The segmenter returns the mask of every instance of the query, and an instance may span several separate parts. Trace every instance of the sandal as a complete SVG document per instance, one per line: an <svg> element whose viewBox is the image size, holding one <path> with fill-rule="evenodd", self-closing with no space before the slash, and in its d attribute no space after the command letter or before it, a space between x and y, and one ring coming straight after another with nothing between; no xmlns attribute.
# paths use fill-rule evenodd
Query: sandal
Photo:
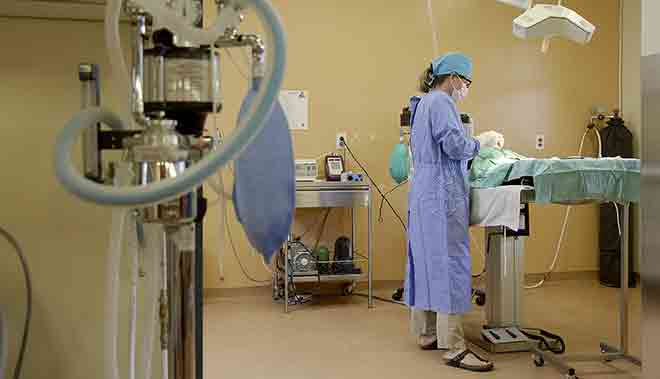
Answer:
<svg viewBox="0 0 660 379"><path fill-rule="evenodd" d="M478 372L487 372L492 371L494 367L493 363L487 360L482 358L475 353L468 349L466 349L461 352L455 355L451 358L447 357L447 365L452 367L464 369L469 371Z"/></svg>

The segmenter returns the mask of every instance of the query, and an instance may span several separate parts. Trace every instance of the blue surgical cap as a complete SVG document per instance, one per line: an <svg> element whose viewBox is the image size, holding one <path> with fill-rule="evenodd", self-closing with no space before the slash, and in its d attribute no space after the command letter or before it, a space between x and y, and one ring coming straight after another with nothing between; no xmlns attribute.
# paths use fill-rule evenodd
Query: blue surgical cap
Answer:
<svg viewBox="0 0 660 379"><path fill-rule="evenodd" d="M461 53L449 53L435 59L432 63L433 73L435 77L442 75L457 74L469 80L472 80L472 70L473 66L471 58Z"/></svg>

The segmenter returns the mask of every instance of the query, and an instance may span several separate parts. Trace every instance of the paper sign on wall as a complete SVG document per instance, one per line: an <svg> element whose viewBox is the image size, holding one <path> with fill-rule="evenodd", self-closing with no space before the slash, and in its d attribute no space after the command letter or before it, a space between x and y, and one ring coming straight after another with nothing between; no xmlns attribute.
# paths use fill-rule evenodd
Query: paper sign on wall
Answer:
<svg viewBox="0 0 660 379"><path fill-rule="evenodd" d="M302 90L280 90L279 100L283 108L289 123L289 129L294 130L305 130L309 129L309 96L308 91Z"/></svg>

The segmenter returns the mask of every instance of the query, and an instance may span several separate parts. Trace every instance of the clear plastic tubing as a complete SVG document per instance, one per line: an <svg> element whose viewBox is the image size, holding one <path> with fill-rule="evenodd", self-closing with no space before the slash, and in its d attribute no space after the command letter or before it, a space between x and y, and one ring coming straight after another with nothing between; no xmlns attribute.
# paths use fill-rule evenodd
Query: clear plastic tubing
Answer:
<svg viewBox="0 0 660 379"><path fill-rule="evenodd" d="M138 248L133 249L131 259L131 288L129 308L130 317L129 326L129 379L136 379L136 350L137 328L138 307L137 303L139 268L139 255L141 251L138 240ZM131 217L130 221L136 226L136 231L138 233L136 221L135 212L131 212Z"/></svg>
<svg viewBox="0 0 660 379"><path fill-rule="evenodd" d="M106 349L105 360L105 379L119 379L118 357L117 348L118 343L117 341L119 325L119 296L120 288L119 275L121 260L122 244L124 232L124 225L131 211L127 209L117 209L113 211L111 232L107 266L108 270L107 275L107 283L108 301L105 312L106 313L105 336Z"/></svg>
<svg viewBox="0 0 660 379"><path fill-rule="evenodd" d="M267 62L265 79L257 94L255 103L251 106L247 117L242 120L232 135L227 138L224 143L198 163L182 173L180 176L137 188L118 188L98 184L82 176L72 162L71 151L83 130L96 126L100 121L113 129L124 129L126 125L114 113L98 108L93 108L82 111L72 118L58 136L55 148L55 172L58 179L67 190L85 200L103 205L126 206L137 206L151 204L169 200L202 184L204 180L218 171L223 166L237 157L261 130L265 124L265 120L277 99L282 83L286 61L286 44L284 31L278 15L267 0L243 0L241 4L254 6L257 14L265 26L267 46L272 46L270 58ZM211 31L198 29L189 26L177 15L166 9L156 0L138 0L137 3L183 38L196 44L211 44L224 33L223 22L218 22Z"/></svg>

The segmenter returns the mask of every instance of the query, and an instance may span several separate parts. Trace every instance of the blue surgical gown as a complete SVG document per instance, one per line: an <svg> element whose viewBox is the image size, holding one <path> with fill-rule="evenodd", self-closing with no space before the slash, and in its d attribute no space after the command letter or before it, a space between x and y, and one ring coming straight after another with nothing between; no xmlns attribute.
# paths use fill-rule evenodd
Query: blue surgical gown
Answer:
<svg viewBox="0 0 660 379"><path fill-rule="evenodd" d="M405 303L411 307L448 314L465 314L471 309L471 259L469 253L469 193L467 161L475 157L480 149L478 141L466 137L455 102L445 92L438 90L430 93L418 100L410 101L413 114L411 144L414 171L409 196L408 250L405 289Z"/></svg>

